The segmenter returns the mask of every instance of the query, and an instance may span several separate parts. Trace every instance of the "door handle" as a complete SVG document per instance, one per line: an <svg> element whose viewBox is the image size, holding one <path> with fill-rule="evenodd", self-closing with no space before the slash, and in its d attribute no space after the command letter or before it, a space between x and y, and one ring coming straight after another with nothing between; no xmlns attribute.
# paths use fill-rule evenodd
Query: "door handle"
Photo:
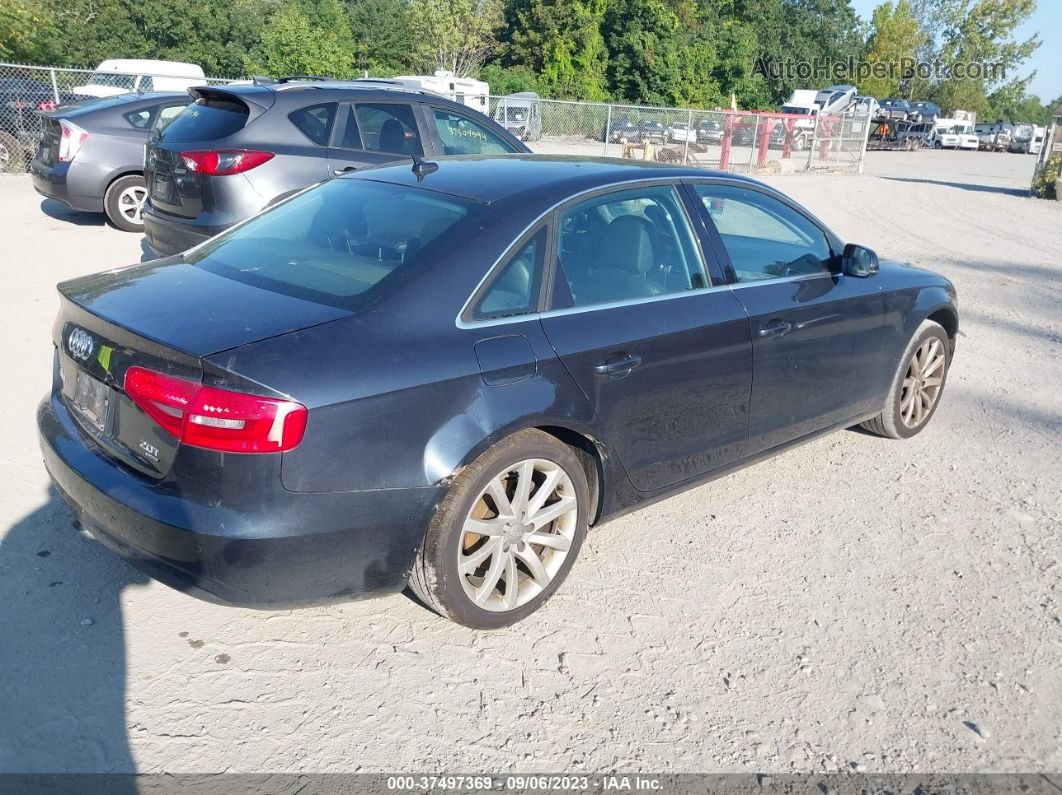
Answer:
<svg viewBox="0 0 1062 795"><path fill-rule="evenodd" d="M632 369L640 365L642 361L641 357L636 355L624 355L623 358L598 364L593 369L596 374L609 376L629 373Z"/></svg>
<svg viewBox="0 0 1062 795"><path fill-rule="evenodd" d="M783 321L772 321L760 327L758 333L761 338L766 338L785 335L791 331L793 327L791 323Z"/></svg>
<svg viewBox="0 0 1062 795"><path fill-rule="evenodd" d="M353 166L347 166L340 169L336 169L332 172L334 176L342 176L342 175L356 170L357 167Z"/></svg>

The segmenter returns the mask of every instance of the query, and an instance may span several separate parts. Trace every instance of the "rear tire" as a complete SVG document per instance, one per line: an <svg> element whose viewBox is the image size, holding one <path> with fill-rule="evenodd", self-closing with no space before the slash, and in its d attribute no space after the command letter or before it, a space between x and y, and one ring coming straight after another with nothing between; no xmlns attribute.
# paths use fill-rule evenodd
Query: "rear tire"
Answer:
<svg viewBox="0 0 1062 795"><path fill-rule="evenodd" d="M527 429L497 443L457 475L433 517L410 576L410 588L429 608L458 623L476 629L498 629L512 624L532 614L558 589L574 563L586 533L589 507L589 489L585 470L573 450L550 435Z"/></svg>
<svg viewBox="0 0 1062 795"><path fill-rule="evenodd" d="M142 208L147 196L146 184L142 175L127 175L114 180L108 187L104 199L104 207L107 218L116 227L124 231L138 233L143 232L144 226L142 215Z"/></svg>
<svg viewBox="0 0 1062 795"><path fill-rule="evenodd" d="M910 438L923 430L935 412L943 392L951 357L950 342L943 327L931 320L925 320L916 331L906 349L890 385L883 412L860 425L867 430L884 437L896 439Z"/></svg>

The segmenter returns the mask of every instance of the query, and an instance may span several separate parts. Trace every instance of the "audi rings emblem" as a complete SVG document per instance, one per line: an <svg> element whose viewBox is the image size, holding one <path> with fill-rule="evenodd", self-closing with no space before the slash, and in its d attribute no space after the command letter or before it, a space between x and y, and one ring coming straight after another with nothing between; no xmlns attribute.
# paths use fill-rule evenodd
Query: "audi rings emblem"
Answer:
<svg viewBox="0 0 1062 795"><path fill-rule="evenodd" d="M82 360L88 360L91 356L95 348L95 343L93 338L88 332L75 326L70 333L67 340L68 349L74 358Z"/></svg>

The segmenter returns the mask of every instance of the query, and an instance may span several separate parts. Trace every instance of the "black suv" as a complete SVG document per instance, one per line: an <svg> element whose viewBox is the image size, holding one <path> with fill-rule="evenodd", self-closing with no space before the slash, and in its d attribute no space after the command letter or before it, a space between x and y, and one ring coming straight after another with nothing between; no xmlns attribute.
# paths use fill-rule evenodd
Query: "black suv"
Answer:
<svg viewBox="0 0 1062 795"><path fill-rule="evenodd" d="M529 148L493 120L477 111L424 90L401 87L388 81L297 81L265 85L199 87L188 90L195 101L147 146L145 176L150 197L143 212L146 239L153 250L164 255L180 252L201 242L259 211L274 199L342 173L407 158L486 153L529 153Z"/></svg>

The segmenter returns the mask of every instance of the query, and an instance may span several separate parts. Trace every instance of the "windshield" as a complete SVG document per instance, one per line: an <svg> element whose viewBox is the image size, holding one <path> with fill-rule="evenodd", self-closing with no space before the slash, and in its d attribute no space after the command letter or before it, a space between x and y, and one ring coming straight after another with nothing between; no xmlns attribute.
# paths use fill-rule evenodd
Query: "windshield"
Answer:
<svg viewBox="0 0 1062 795"><path fill-rule="evenodd" d="M132 90L134 86L136 77L135 75L111 73L96 72L92 76L87 85L114 87Z"/></svg>
<svg viewBox="0 0 1062 795"><path fill-rule="evenodd" d="M798 107L789 105L785 105L781 109L783 113L803 115L809 115L813 112L810 108Z"/></svg>
<svg viewBox="0 0 1062 795"><path fill-rule="evenodd" d="M187 255L187 261L210 272L266 290L345 309L352 309L366 301L376 287L400 272L409 271L434 254L485 210L483 205L426 190L359 179L334 180L297 196L217 237Z"/></svg>

